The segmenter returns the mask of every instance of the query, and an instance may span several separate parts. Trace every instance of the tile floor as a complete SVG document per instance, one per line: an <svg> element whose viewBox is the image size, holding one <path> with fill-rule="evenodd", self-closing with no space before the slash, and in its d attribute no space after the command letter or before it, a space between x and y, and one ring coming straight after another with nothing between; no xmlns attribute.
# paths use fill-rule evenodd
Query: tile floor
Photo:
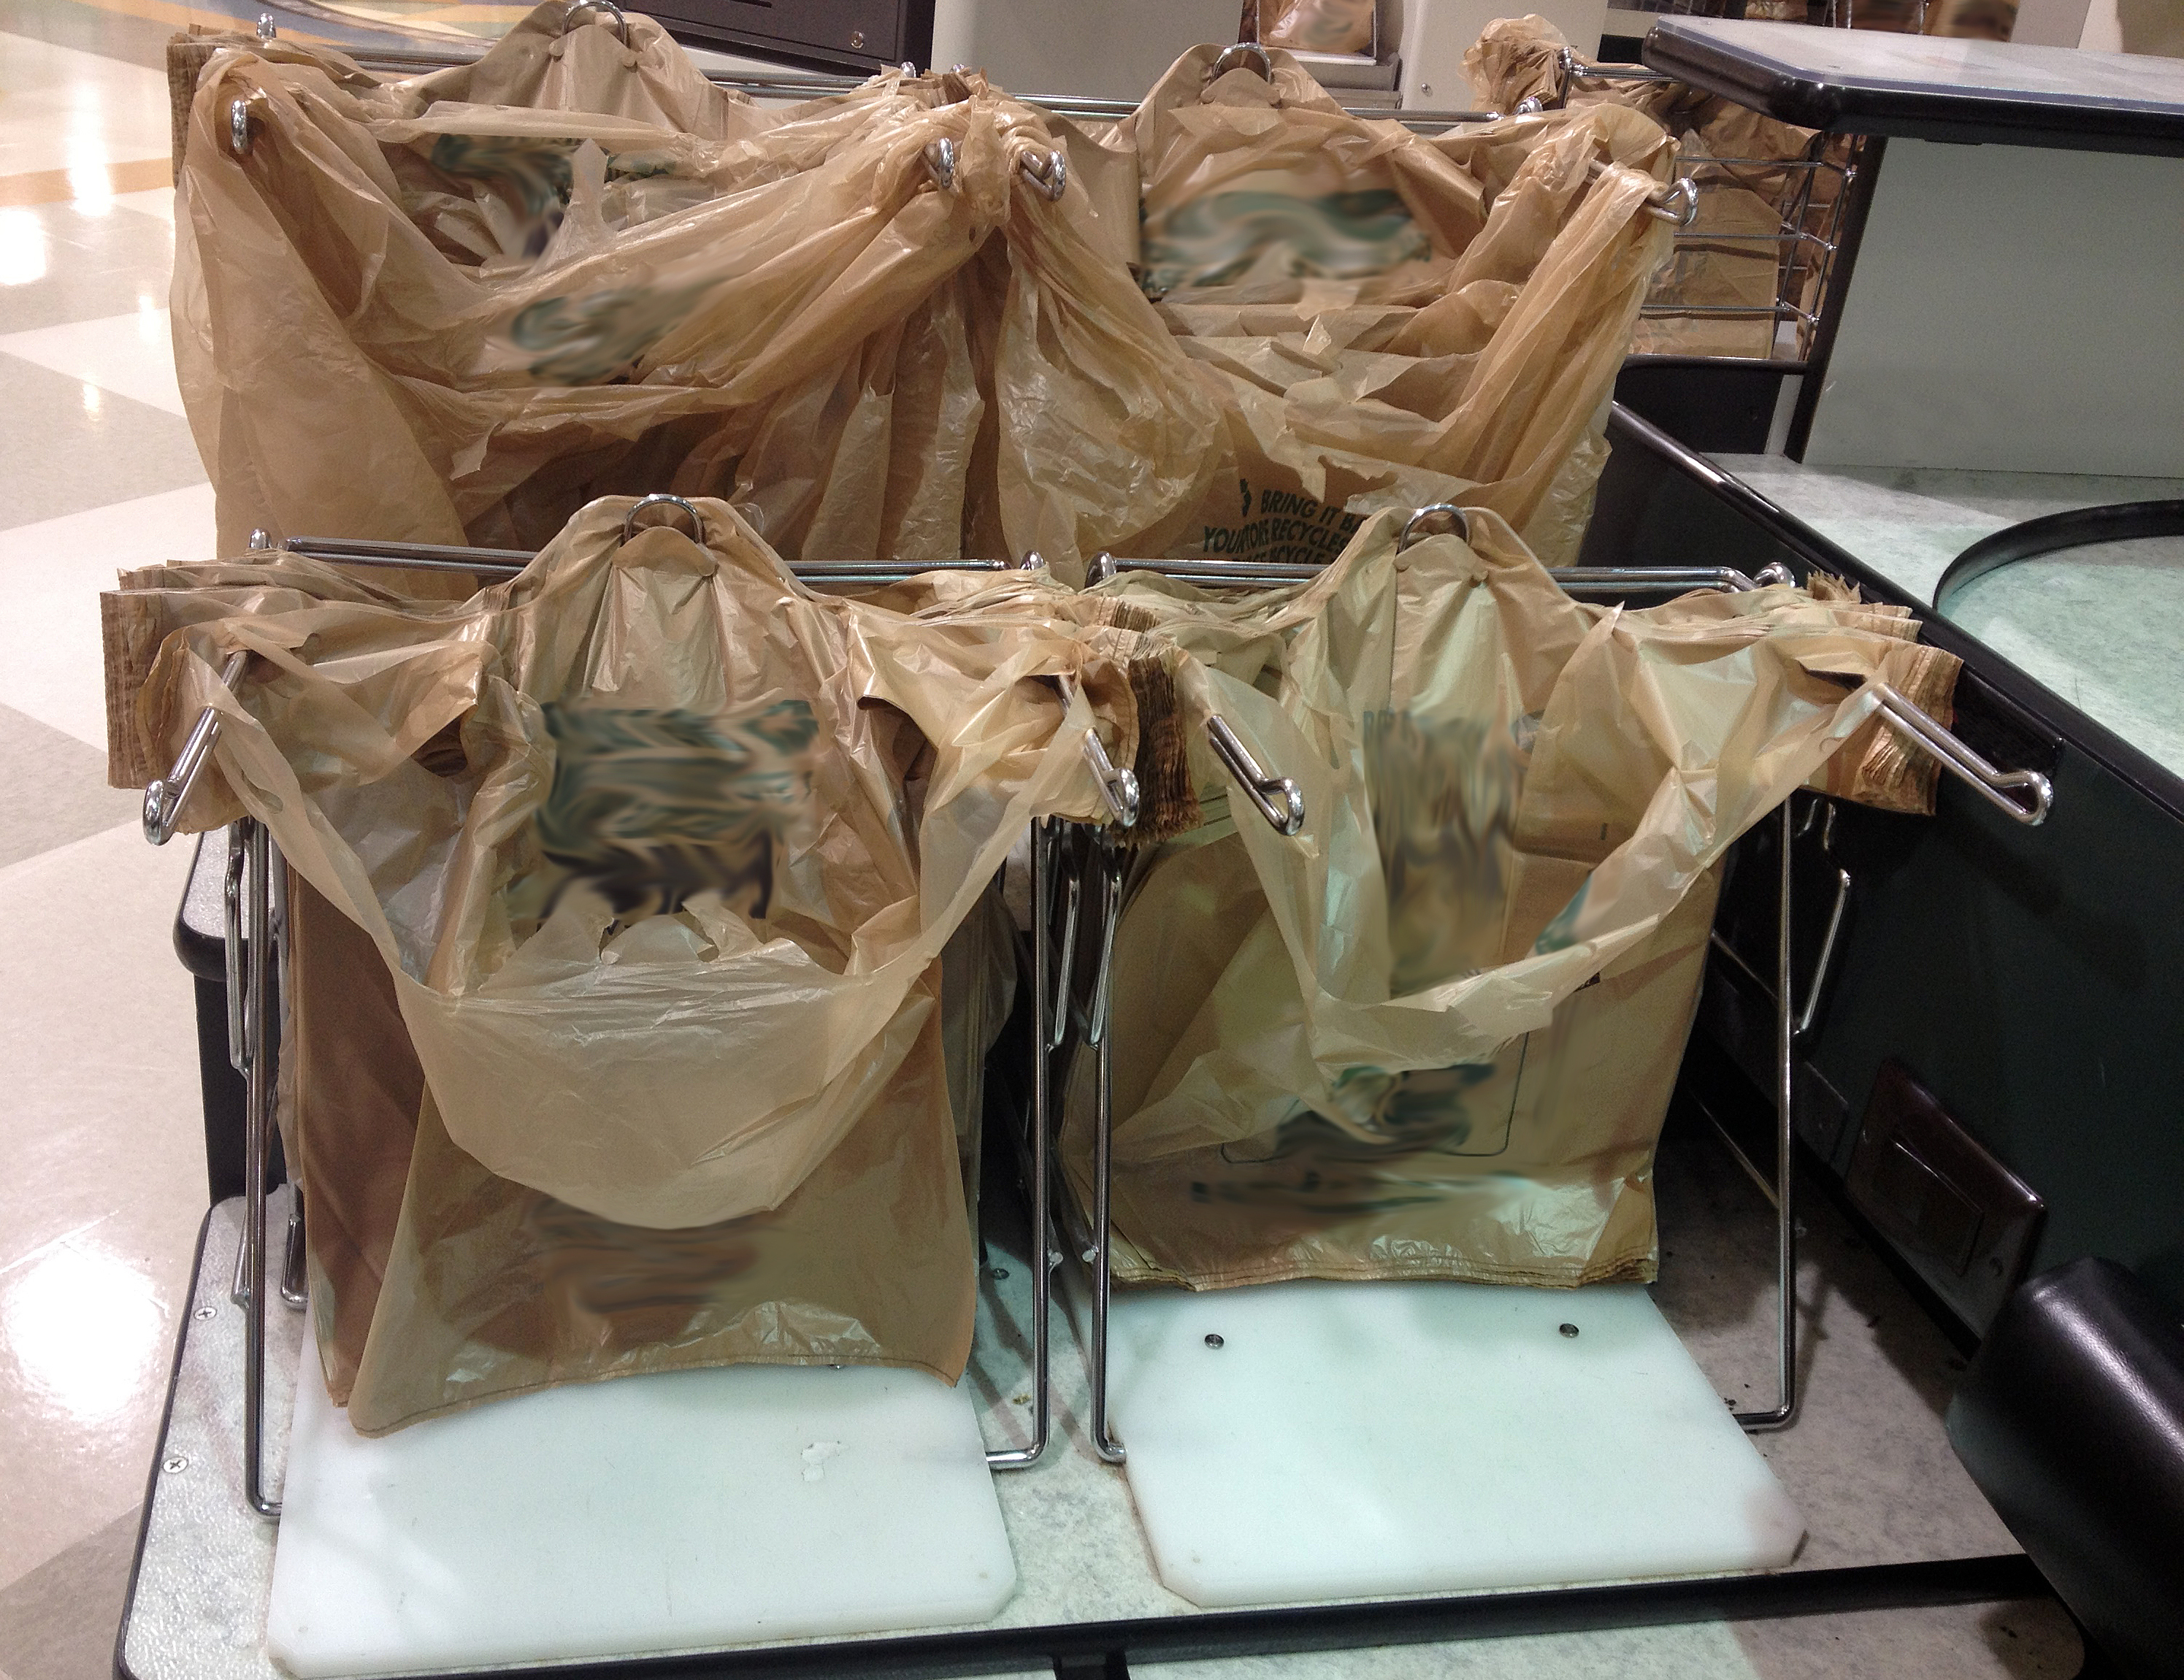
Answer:
<svg viewBox="0 0 2184 1680"><path fill-rule="evenodd" d="M170 942L189 848L149 848L136 829L135 798L107 787L96 592L119 567L210 553L213 501L181 412L164 334L173 210L159 180L169 136L160 43L177 25L254 15L248 0L191 6L164 0L0 0L0 928L6 1101L0 1109L0 1680L95 1680L110 1672L112 1645L204 1191L191 987ZM1178 1666L1175 1680L1300 1680L1314 1674L1628 1675L1699 1672L1763 1677L1880 1672L1981 1676L2067 1674L2075 1648L2051 1604L1498 1641L1377 1654Z"/></svg>
<svg viewBox="0 0 2184 1680"><path fill-rule="evenodd" d="M110 1672L111 1648L204 1189L192 987L173 954L170 928L190 848L153 849L142 840L136 795L107 787L97 593L119 566L203 551L211 540L212 498L176 392L165 315L173 222L169 179L165 79L152 64L13 32L0 34L0 770L9 787L0 809L0 992L9 1002L0 1037L8 1092L0 1110L0 1669L12 1680L89 1680ZM9 6L0 27L14 27L31 8ZM58 18L27 19L50 34Z"/></svg>

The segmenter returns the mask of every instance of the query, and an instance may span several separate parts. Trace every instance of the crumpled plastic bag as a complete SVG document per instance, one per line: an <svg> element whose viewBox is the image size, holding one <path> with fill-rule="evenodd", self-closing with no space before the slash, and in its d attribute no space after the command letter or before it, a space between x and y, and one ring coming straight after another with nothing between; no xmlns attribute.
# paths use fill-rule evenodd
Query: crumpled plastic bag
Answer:
<svg viewBox="0 0 2184 1680"><path fill-rule="evenodd" d="M1565 86L1560 66L1566 38L1545 18L1531 14L1490 22L1466 55L1466 70L1477 98L1497 109L1512 110L1527 97L1576 109L1614 106L1644 112L1674 136L1688 156L1683 170L1701 189L1698 212L1645 300L1662 312L1641 319L1630 348L1639 353L1768 357L1775 353L1777 297L1810 311L1816 309L1821 264L1818 248L1784 242L1783 233L1802 227L1820 235L1842 185L1839 169L1797 167L1823 156L1838 165L1847 158L1847 140L1831 140L1681 83L1582 77Z"/></svg>
<svg viewBox="0 0 2184 1680"><path fill-rule="evenodd" d="M908 615L805 590L725 503L702 503L710 548L660 527L620 542L625 500L588 509L521 576L457 605L381 604L334 576L320 601L280 584L332 571L287 558L261 591L122 592L109 612L170 626L136 707L151 762L174 753L205 704L224 715L219 770L192 802L192 822L209 826L246 808L269 825L286 858L378 946L448 1135L486 1168L621 1224L682 1228L777 1208L885 1088L934 1010L925 978L1025 823L1046 812L1098 820L1105 809L1080 749L1096 712L1125 763L1135 752L1139 705L1111 632L1021 615ZM231 695L216 673L232 648L259 654L264 675ZM904 779L923 759L922 809L904 810Z"/></svg>
<svg viewBox="0 0 2184 1680"><path fill-rule="evenodd" d="M1958 662L1916 642L1913 621L1829 585L1691 598L1638 612L1572 601L1497 517L1476 512L1468 541L1439 536L1397 552L1398 514L1379 515L1313 584L1223 602L1134 576L1112 585L1190 656L1182 679L1191 704L1221 710L1263 766L1298 781L1308 814L1301 833L1285 839L1235 798L1134 865L1113 955L1114 1213L1122 1276L1211 1287L1293 1277L1432 1277L1559 1284L1652 1275L1652 1151L1696 998L1719 860L1739 834L1813 780L1901 808L1931 796L1873 717L1881 681L1943 716ZM1063 1157L1071 1183L1089 1207L1092 1057L1070 1070ZM1201 755L1199 786L1223 786Z"/></svg>
<svg viewBox="0 0 2184 1680"><path fill-rule="evenodd" d="M788 558L939 559L1039 551L1066 576L1100 548L1161 553L1202 499L1217 420L1123 264L1114 170L1080 135L967 76L883 76L847 97L767 115L713 93L653 24L632 18L632 49L596 24L549 38L544 8L476 68L376 89L295 53L220 52L201 74L182 173L175 298L177 364L187 408L216 489L222 548L238 552L250 530L535 548L599 493L665 491L735 498ZM1055 202L1025 174L1057 149L1089 161ZM254 137L243 157L230 147L230 108L242 100ZM943 141L956 147L951 189L928 161ZM492 95L550 101L536 108L484 105Z"/></svg>
<svg viewBox="0 0 2184 1680"><path fill-rule="evenodd" d="M1370 511L1449 501L1499 511L1551 565L1574 557L1604 453L1605 411L1648 281L1669 252L1669 229L1646 206L1668 174L1674 147L1655 122L1621 108L1502 120L1432 137L1346 114L1287 53L1273 53L1272 81L1240 68L1209 80L1215 48L1181 58L1127 125L1144 182L1141 277L1225 415L1230 458L1177 554L1324 563L1340 552Z"/></svg>

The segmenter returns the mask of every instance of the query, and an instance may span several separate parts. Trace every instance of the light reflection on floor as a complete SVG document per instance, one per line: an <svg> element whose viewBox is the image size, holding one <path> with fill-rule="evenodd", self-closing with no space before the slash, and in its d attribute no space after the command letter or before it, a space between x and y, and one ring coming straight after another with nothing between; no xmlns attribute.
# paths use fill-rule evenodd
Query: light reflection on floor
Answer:
<svg viewBox="0 0 2184 1680"><path fill-rule="evenodd" d="M93 1229L49 1243L0 1277L0 1355L14 1367L23 1396L77 1423L98 1424L122 1411L157 1373L168 1338L167 1315L151 1278L99 1245Z"/></svg>

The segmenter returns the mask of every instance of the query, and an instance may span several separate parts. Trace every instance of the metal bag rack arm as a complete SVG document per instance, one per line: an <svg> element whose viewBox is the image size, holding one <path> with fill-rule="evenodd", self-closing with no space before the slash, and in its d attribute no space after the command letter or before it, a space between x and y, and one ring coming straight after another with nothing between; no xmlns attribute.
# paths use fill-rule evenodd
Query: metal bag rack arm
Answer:
<svg viewBox="0 0 2184 1680"><path fill-rule="evenodd" d="M1096 1053L1093 1231L1078 1252L1092 1272L1091 1444L1108 1463L1126 1460L1108 1423L1108 1322L1112 1277L1111 961L1122 903L1125 850L1114 837L1137 821L1139 791L1133 772L1114 765L1095 732L1087 731L1084 748L1111 817L1103 826L1041 820L1031 846L1033 1070L1028 1177L1032 1193L1033 1311L1034 1418L1030 1443L986 1454L994 1470L1023 1469L1040 1460L1051 1434L1051 1274L1063 1257L1052 1243L1051 1054L1062 1043L1075 1000L1069 987L1087 868L1099 874L1100 956L1080 1014L1084 1043ZM230 848L227 954L231 1054L246 1078L245 1221L234 1299L245 1308L245 1495L254 1511L277 1521L281 1507L262 1484L266 1277L266 1174L274 1095L265 1049L273 1014L272 964L287 954L285 876L264 826L248 817L236 824ZM1739 1153L1777 1210L1779 1403L1736 1416L1750 1431L1786 1427L1797 1413L1791 1075L1799 1029L1792 990L1791 802L1781 806L1775 1090L1777 1161L1773 1186ZM2048 778L2033 770L2000 770L1889 685L1877 683L1877 715L2013 819L2031 826L2045 821L2053 798ZM251 545L336 564L460 572L499 581L515 576L535 558L526 551L314 537L276 542L260 531ZM1552 574L1574 598L1745 591L1795 581L1779 561L1751 576L1730 568L1563 568ZM1323 568L1305 564L1121 559L1102 553L1089 568L1093 581L1146 572L1203 587L1262 589L1310 582ZM1273 830L1288 837L1301 833L1308 815L1297 783L1264 769L1217 713L1206 725L1210 748ZM220 713L209 704L200 714L168 775L147 786L142 826L151 843L165 843L220 741ZM807 586L856 587L901 581L932 570L1000 574L1044 566L1035 553L1022 560L801 562L788 570ZM689 535L703 541L703 516L684 498L657 493L638 500L624 520L626 542L655 513L687 521ZM1464 510L1444 503L1416 510L1398 538L1404 548L1440 527L1468 539ZM282 1297L300 1308L300 1232L292 1210ZM248 670L248 654L236 650L222 663L221 682L233 694ZM1841 894L1807 1001L1816 999L1833 951ZM1061 870L1066 829L1083 830L1077 868ZM1058 893L1063 909L1057 964L1052 923Z"/></svg>

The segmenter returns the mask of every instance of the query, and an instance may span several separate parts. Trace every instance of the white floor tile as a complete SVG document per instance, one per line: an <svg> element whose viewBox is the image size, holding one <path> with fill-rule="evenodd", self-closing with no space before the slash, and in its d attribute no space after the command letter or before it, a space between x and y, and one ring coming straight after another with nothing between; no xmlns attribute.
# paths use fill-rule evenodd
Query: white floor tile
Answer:
<svg viewBox="0 0 2184 1680"><path fill-rule="evenodd" d="M0 592L9 609L0 619L0 702L103 751L107 742L98 593L113 587L117 570L172 559L203 559L214 554L214 497L209 483L158 494L0 531Z"/></svg>
<svg viewBox="0 0 2184 1680"><path fill-rule="evenodd" d="M109 164L170 155L172 142L166 80L159 71L19 35L0 33L0 175L80 168L94 171Z"/></svg>
<svg viewBox="0 0 2184 1680"><path fill-rule="evenodd" d="M172 225L176 217L176 192L171 186L114 194L112 202L118 207L154 217Z"/></svg>
<svg viewBox="0 0 2184 1680"><path fill-rule="evenodd" d="M193 848L187 842L153 849L133 822L0 870L0 1060L8 1087L0 1110L0 1580L12 1577L130 1508L140 1498L157 1427L173 1334L206 1201L192 985L172 949L172 926Z"/></svg>
<svg viewBox="0 0 2184 1680"><path fill-rule="evenodd" d="M0 351L176 415L186 416L175 369L169 311L161 308L142 307L131 314L0 335Z"/></svg>

